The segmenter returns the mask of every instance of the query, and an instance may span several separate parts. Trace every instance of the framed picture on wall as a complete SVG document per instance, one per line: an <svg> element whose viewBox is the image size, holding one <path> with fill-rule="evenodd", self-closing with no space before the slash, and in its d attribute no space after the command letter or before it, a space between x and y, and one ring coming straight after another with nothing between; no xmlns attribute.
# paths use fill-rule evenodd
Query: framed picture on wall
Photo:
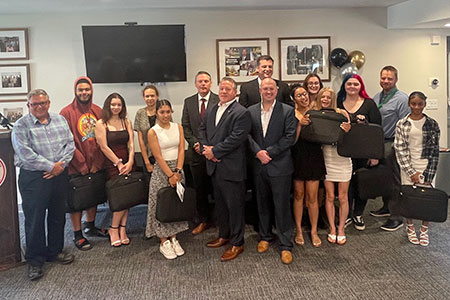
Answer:
<svg viewBox="0 0 450 300"><path fill-rule="evenodd" d="M299 82L304 80L309 73L315 73L324 81L330 81L330 65L329 61L330 49L330 36L323 36L321 37L294 37L280 38L278 39L279 43L280 80L287 82Z"/></svg>
<svg viewBox="0 0 450 300"><path fill-rule="evenodd" d="M9 122L13 124L20 118L24 115L28 113L27 103L27 99L2 100L4 99L0 100L0 111L3 115L5 117L9 120Z"/></svg>
<svg viewBox="0 0 450 300"><path fill-rule="evenodd" d="M30 90L30 77L29 64L23 64L21 65L0 65L0 76L1 80L0 89L0 96L15 95L26 95Z"/></svg>
<svg viewBox="0 0 450 300"><path fill-rule="evenodd" d="M13 60L28 59L28 28L12 28L10 29L0 29L0 60Z"/></svg>
<svg viewBox="0 0 450 300"><path fill-rule="evenodd" d="M250 38L248 39L216 39L216 46L217 62L218 82L222 78L226 76L232 77L237 83L244 83L257 77L257 58L262 55L269 55L269 38Z"/></svg>

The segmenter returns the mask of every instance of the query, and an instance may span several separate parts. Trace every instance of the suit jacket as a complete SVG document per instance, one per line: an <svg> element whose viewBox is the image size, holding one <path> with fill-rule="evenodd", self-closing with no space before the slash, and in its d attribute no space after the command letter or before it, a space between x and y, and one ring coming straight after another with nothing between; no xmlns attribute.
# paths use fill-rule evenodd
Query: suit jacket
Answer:
<svg viewBox="0 0 450 300"><path fill-rule="evenodd" d="M249 137L250 148L254 155L254 170L257 175L260 172L263 165L255 156L261 150L266 150L272 159L266 166L267 170L269 176L281 176L293 174L293 163L291 153L291 148L295 141L297 124L298 122L293 108L283 103L277 101L275 105L270 119L265 138L263 134L261 119L261 103L253 105L248 109L250 113L252 124L252 128Z"/></svg>
<svg viewBox="0 0 450 300"><path fill-rule="evenodd" d="M225 180L232 181L242 181L246 179L246 168L245 141L247 140L251 127L250 113L236 101L235 101L229 105L216 126L215 122L218 105L209 106L205 114L204 119L199 128L199 136L202 147L205 145L212 146L214 155L221 162L213 162L207 159L207 171L210 176L214 174Z"/></svg>
<svg viewBox="0 0 450 300"><path fill-rule="evenodd" d="M199 111L198 93L185 99L184 104L182 116L182 124L184 131L185 138L188 142L187 160L194 164L204 161L204 157L196 152L193 148L194 144L199 141L199 133L198 128L202 122ZM207 108L218 105L219 100L218 95L211 92L208 102Z"/></svg>
<svg viewBox="0 0 450 300"><path fill-rule="evenodd" d="M241 85L240 92L239 103L247 108L261 101L261 96L259 91L259 87L258 78L245 83ZM275 80L278 87L278 91L276 99L277 101L285 103L294 106L294 104L290 96L290 90L287 84L279 80Z"/></svg>

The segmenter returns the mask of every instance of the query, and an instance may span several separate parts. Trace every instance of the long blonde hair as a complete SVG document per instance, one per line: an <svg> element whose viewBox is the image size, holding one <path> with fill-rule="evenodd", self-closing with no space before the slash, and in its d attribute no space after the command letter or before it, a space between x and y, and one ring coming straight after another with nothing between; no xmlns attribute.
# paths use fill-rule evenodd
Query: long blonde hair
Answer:
<svg viewBox="0 0 450 300"><path fill-rule="evenodd" d="M323 108L321 101L321 98L325 92L329 92L331 97L331 103L329 108L328 106L328 108L336 110L337 108L337 96L335 92L332 88L326 87L324 87L318 92L317 97L316 103L317 107L319 110Z"/></svg>

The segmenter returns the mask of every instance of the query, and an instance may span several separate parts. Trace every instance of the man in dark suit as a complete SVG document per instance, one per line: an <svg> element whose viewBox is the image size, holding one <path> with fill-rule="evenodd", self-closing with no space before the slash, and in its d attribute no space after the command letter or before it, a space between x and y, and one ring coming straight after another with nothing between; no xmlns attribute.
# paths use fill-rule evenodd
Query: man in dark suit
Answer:
<svg viewBox="0 0 450 300"><path fill-rule="evenodd" d="M273 74L273 65L274 61L272 57L268 55L263 55L257 58L257 65L258 77L255 79L243 84L240 89L239 103L247 108L250 106L261 102L260 85L262 80L266 78L271 78ZM253 180L252 182L247 182L247 188L252 190L252 197L247 207L247 222L253 224L254 230L259 232L258 225L258 214L255 193L253 192L255 189ZM287 84L275 79L278 89L276 100L293 106L295 106L290 96L290 90ZM246 150L249 164L253 157L250 150ZM249 173L251 168L249 167Z"/></svg>
<svg viewBox="0 0 450 300"><path fill-rule="evenodd" d="M216 201L217 223L219 230L219 237L207 243L208 247L214 248L221 247L229 242L233 246L224 252L220 261L228 261L236 258L244 249L244 211L246 168L245 143L251 128L251 122L249 112L235 100L237 92L236 81L226 76L219 83L219 104L208 108L199 129L199 134L202 152L206 159L208 175L212 176L214 195Z"/></svg>
<svg viewBox="0 0 450 300"><path fill-rule="evenodd" d="M274 61L271 56L267 55L263 55L257 58L257 63L258 77L255 79L245 83L241 86L240 91L239 103L247 108L252 105L261 102L260 85L262 80L266 78L271 78L273 74L273 65ZM275 80L278 90L276 100L293 106L293 102L290 96L290 90L287 84L278 80Z"/></svg>
<svg viewBox="0 0 450 300"><path fill-rule="evenodd" d="M249 142L253 155L253 167L258 209L260 241L257 250L261 254L269 249L269 242L273 240L272 231L272 215L274 215L280 246L282 263L288 264L292 262L292 256L291 252L293 247L292 239L293 229L293 223L290 202L290 192L293 168L293 163L290 149L295 141L297 122L293 108L285 104L275 100L277 93L277 86L275 81L270 78L262 79L260 90L262 97L262 102L249 107L252 123L252 127L249 137Z"/></svg>
<svg viewBox="0 0 450 300"><path fill-rule="evenodd" d="M219 96L210 91L212 83L210 73L203 71L199 71L195 78L195 83L198 93L185 99L182 117L182 125L184 130L185 138L189 144L187 156L189 159L190 168L193 179L194 186L197 196L197 201L198 225L193 229L192 234L198 234L204 231L207 227L209 221L209 216L208 195L211 191L211 179L206 170L206 158L201 154L200 147L198 129L202 121L207 108L211 106L215 106L219 101Z"/></svg>

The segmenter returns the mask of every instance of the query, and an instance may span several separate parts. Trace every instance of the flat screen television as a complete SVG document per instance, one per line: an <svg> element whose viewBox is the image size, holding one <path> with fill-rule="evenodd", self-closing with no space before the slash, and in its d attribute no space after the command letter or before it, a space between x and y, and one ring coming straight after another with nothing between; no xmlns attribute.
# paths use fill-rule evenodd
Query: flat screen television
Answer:
<svg viewBox="0 0 450 300"><path fill-rule="evenodd" d="M184 25L135 25L133 26L82 26L83 39L87 74L94 83L152 82L165 82L186 81L186 67L185 34Z"/></svg>

